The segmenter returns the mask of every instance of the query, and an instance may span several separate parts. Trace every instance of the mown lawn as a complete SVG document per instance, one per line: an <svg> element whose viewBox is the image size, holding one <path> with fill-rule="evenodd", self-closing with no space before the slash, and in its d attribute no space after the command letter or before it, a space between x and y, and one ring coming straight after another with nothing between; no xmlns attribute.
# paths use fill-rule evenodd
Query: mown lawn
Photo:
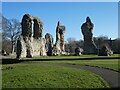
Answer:
<svg viewBox="0 0 120 90"><path fill-rule="evenodd" d="M75 64L86 65L97 66L99 67L111 69L118 71L120 71L120 70L118 67L118 61L120 60L116 59L119 56L117 55L113 55L108 57L104 56L90 55L83 55L79 56L41 56L30 58L22 58L22 62L14 64L4 64L2 67L2 87L5 88L104 88L109 87L109 86L106 81L101 78L100 76L88 71L83 70L74 68L59 66L55 66L61 63Z"/></svg>
<svg viewBox="0 0 120 90"><path fill-rule="evenodd" d="M106 59L108 60L104 59L106 60L99 59L97 60L76 60L70 61L66 60L62 61L58 60L60 61L48 61L46 62L55 63L61 63L74 64L86 65L99 67L102 68L104 68L116 71L120 72L120 69L118 64L119 62L119 60L115 59Z"/></svg>
<svg viewBox="0 0 120 90"><path fill-rule="evenodd" d="M32 58L22 58L22 60L29 60L42 59L49 59L47 60L51 59L49 60L54 59L60 60L59 59L61 60L62 59L89 59L93 58L94 59L99 59L97 58L102 59L107 58L111 59L112 58L120 57L120 55L118 54L114 54L111 56L102 56L92 55L88 55L74 56L36 56Z"/></svg>
<svg viewBox="0 0 120 90"><path fill-rule="evenodd" d="M24 58L23 60L31 60L35 61L33 60L38 60L39 62L39 60L51 63L64 63L77 64L86 65L95 66L99 67L113 70L118 71L120 72L120 68L118 64L119 64L119 59L117 59L120 55L116 54L115 54L111 56L102 56L92 55L88 55L74 56L52 56L42 57L44 56L38 57L33 57L32 59L28 58ZM55 59L57 60L54 60Z"/></svg>
<svg viewBox="0 0 120 90"><path fill-rule="evenodd" d="M105 80L104 80L99 76L95 74L88 71L83 70L74 68L70 68L66 67L58 66L51 65L51 64L40 61L38 62L24 62L16 64L11 64L3 65L2 68L2 87L5 88L108 88L109 86Z"/></svg>
<svg viewBox="0 0 120 90"><path fill-rule="evenodd" d="M118 66L118 60L112 59L111 60L109 59L105 60L93 60L89 61L91 60L83 61L81 61L69 62L72 63L85 65L96 66L102 68L111 69L112 70L119 71L120 73L120 68Z"/></svg>

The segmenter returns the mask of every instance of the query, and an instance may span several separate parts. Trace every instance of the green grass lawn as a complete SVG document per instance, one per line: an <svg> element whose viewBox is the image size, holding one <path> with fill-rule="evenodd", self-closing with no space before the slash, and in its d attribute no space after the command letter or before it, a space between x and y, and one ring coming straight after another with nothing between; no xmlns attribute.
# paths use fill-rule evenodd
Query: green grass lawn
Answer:
<svg viewBox="0 0 120 90"><path fill-rule="evenodd" d="M52 63L61 63L74 64L86 65L99 67L102 68L110 69L116 71L120 72L120 69L118 65L119 60L115 59L112 59L108 60L110 59L104 60L99 59L97 60L74 60L70 61L66 60L62 61L58 60L60 61L45 61L49 63L49 62Z"/></svg>
<svg viewBox="0 0 120 90"><path fill-rule="evenodd" d="M88 71L75 68L66 67L60 66L56 66L57 64L62 63L75 64L88 65L95 66L112 69L118 71L119 71L118 64L118 62L119 60L115 58L119 56L117 55L110 56L108 57L104 56L90 55L84 55L80 56L45 56L47 57L41 56L30 58L25 58L21 59L25 62L23 62L15 64L4 64L2 67L2 84L3 88L104 88L109 87L109 86L106 81L101 78L100 76ZM113 59L114 58L116 59Z"/></svg>
<svg viewBox="0 0 120 90"><path fill-rule="evenodd" d="M120 72L120 67L119 69L118 64L119 60L117 59L113 59L116 58L120 55L117 54L115 54L111 56L102 56L92 55L88 55L74 56L49 56L45 57L47 56L43 57L45 56L37 57L33 57L33 59L32 57L33 61L39 59L46 62L53 63L65 63L76 64L87 65L100 67L113 70L118 71ZM30 60L30 58L25 58L22 60ZM54 62L54 59L58 59L56 60ZM63 59L68 59L66 60L61 60ZM49 61L46 61L47 60Z"/></svg>
<svg viewBox="0 0 120 90"><path fill-rule="evenodd" d="M119 54L114 54L111 56L104 56L92 55L88 55L74 56L36 56L32 58L22 58L22 60L27 60L40 59L59 59L57 60L62 59L82 59L87 58L85 59L94 58L95 59L100 58L101 59L106 58L110 58L111 59L112 58L119 57Z"/></svg>
<svg viewBox="0 0 120 90"><path fill-rule="evenodd" d="M2 70L3 70L2 75L2 87L5 88L105 88L109 87L109 86L106 81L105 81L99 76L95 74L88 71L72 68L65 67L59 66L50 65L49 63L39 62L24 62L16 64L3 65Z"/></svg>

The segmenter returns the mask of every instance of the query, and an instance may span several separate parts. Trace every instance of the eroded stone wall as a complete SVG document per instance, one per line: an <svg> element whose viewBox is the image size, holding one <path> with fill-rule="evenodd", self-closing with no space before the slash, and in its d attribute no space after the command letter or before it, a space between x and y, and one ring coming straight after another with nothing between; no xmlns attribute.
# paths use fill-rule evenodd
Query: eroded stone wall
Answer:
<svg viewBox="0 0 120 90"><path fill-rule="evenodd" d="M21 25L22 25L22 33L19 38L17 42L17 50L16 55L17 53L17 58L25 57L29 57L29 58L34 56L41 55L43 56L46 55L45 42L45 41L42 37L43 23L38 18L33 16L29 14L25 14L23 17ZM33 37L32 35L33 33Z"/></svg>

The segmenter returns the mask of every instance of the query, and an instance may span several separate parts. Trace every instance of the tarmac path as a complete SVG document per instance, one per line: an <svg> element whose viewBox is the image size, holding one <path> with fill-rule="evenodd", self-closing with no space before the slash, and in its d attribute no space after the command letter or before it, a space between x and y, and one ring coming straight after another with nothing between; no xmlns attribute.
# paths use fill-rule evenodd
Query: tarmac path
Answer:
<svg viewBox="0 0 120 90"><path fill-rule="evenodd" d="M56 64L58 65L68 67L77 68L87 70L99 75L105 80L107 81L111 88L120 88L120 81L119 83L120 77L120 73L118 72L107 69L101 68L90 66L75 64Z"/></svg>

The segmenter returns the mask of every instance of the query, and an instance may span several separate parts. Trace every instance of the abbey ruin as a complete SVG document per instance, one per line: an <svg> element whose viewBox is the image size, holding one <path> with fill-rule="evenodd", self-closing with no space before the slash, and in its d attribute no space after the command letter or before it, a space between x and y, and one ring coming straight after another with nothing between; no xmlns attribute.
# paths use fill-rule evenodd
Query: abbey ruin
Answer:
<svg viewBox="0 0 120 90"><path fill-rule="evenodd" d="M53 48L53 54L55 55L59 55L64 54L65 50L64 45L64 36L65 30L65 26L61 25L60 22L59 20L56 28L56 42Z"/></svg>
<svg viewBox="0 0 120 90"><path fill-rule="evenodd" d="M22 32L17 41L17 48L16 52L17 58L27 57L40 56L44 56L61 55L66 54L65 50L64 41L65 26L63 25L61 25L60 21L58 21L56 29L56 41L54 45L53 42L53 38L51 34L49 33L46 34L45 37L45 39L42 34L43 30L43 22L37 17L33 16L29 14L25 14L22 19L21 25L22 27ZM101 53L102 51L106 52L104 51L106 50L99 50L98 49L95 44L93 38L93 31L94 25L89 17L87 17L86 20L86 22L82 24L81 29L83 36L84 39L83 50L79 47L76 47L75 51L75 55L88 54L97 54L101 55ZM109 51L108 49L106 53ZM100 51L100 54L99 52L97 51Z"/></svg>
<svg viewBox="0 0 120 90"><path fill-rule="evenodd" d="M83 46L84 52L84 54L97 54L97 48L94 42L93 37L93 32L94 24L92 23L90 18L88 16L86 19L86 22L82 24L81 28L84 39L84 46L83 44L84 48Z"/></svg>
<svg viewBox="0 0 120 90"><path fill-rule="evenodd" d="M43 28L43 22L38 18L29 14L25 14L22 19L21 25L22 27L22 34L20 35L18 40L17 41L17 50L16 55L17 53L17 58L26 57L30 57L28 58L35 56L44 56L49 55L47 56L56 55L64 54L62 53L65 52L64 47L64 38L65 26L60 25L60 23L59 21L56 29L56 42L54 46L53 43L53 38L51 34L47 33L45 36L45 37L44 39L42 34Z"/></svg>
<svg viewBox="0 0 120 90"><path fill-rule="evenodd" d="M26 57L32 57L38 55L46 56L45 43L44 39L42 38L43 24L41 20L36 17L33 16L28 14L25 14L22 19L21 26L22 24L22 33L19 38L17 42L17 58ZM32 31L33 28L33 33Z"/></svg>
<svg viewBox="0 0 120 90"><path fill-rule="evenodd" d="M96 54L100 56L109 56L113 54L113 53L110 48L109 49L106 45L102 45L99 49L95 44L93 38L93 32L94 24L92 23L90 18L88 16L86 19L86 22L82 24L81 28L81 32L82 32L84 40L83 49L83 51L84 49L83 54Z"/></svg>

